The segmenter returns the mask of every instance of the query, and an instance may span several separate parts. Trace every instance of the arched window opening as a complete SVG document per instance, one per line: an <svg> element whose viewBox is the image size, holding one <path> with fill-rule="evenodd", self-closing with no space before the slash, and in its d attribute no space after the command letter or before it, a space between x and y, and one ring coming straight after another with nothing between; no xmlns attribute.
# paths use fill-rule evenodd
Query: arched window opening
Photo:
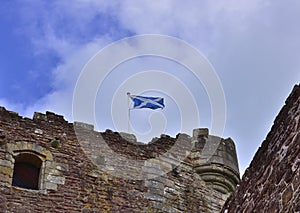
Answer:
<svg viewBox="0 0 300 213"><path fill-rule="evenodd" d="M32 189L36 190L39 189L39 180L42 161L40 158L33 154L24 153L16 156L15 159L13 178L12 185L28 189Z"/></svg>

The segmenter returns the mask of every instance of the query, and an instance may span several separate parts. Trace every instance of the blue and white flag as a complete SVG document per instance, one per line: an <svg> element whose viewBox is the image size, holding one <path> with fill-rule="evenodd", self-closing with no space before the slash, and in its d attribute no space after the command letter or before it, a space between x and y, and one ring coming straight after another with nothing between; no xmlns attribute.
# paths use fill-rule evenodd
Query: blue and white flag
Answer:
<svg viewBox="0 0 300 213"><path fill-rule="evenodd" d="M133 109L138 109L145 108L156 109L161 108L162 110L165 106L164 103L164 99L160 97L148 97L140 96L130 95L130 97L134 103Z"/></svg>

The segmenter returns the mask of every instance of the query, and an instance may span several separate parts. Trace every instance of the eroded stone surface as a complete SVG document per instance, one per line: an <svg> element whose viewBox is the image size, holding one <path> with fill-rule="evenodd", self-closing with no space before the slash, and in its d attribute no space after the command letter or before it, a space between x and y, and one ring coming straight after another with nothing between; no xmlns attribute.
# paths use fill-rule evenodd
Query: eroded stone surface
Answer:
<svg viewBox="0 0 300 213"><path fill-rule="evenodd" d="M246 171L238 188L227 201L222 212L300 212L300 204L299 200L300 188L299 186L300 182L300 124L299 120L300 116L300 86L296 85L291 94L286 101L284 106L275 120L272 128L253 159L250 166Z"/></svg>
<svg viewBox="0 0 300 213"><path fill-rule="evenodd" d="M299 152L300 136L299 132L300 106L299 94L300 90L298 84L287 100L286 104L277 117L269 134L256 154L241 183L224 205L225 200L239 179L235 147L232 140L210 136L207 129L196 129L192 137L181 133L175 138L164 135L154 139L146 146L136 141L133 136L114 132L108 130L102 133L95 132L93 125L78 123L78 127L82 134L76 135L74 131L74 125L67 122L60 116L50 112L35 114L33 119L23 118L16 113L8 111L0 106L0 210L6 212L219 212L223 206L222 212L299 212L300 180L299 170L300 164ZM12 186L12 180L14 157L19 151L36 152L43 160L44 171L40 190L29 190ZM111 175L115 172L126 172L124 165L124 158L128 160L142 160L141 169L145 174L145 180L137 180ZM201 152L207 142L215 143L220 139L220 144L217 148L216 152L208 162L204 160ZM117 152L120 157L112 159L104 153L103 148L100 144L104 141L109 148L109 153ZM167 153L177 141L181 142L172 154ZM53 140L59 140L59 146L53 146ZM163 156L162 161L155 160L159 156ZM178 164L179 159L183 161Z"/></svg>
<svg viewBox="0 0 300 213"><path fill-rule="evenodd" d="M226 177L221 175L228 170L233 171L231 179L239 178L235 149L233 142L222 139L218 151L205 166L216 176L221 177L206 181L202 179L200 168L203 157L201 153L201 147L215 137L209 135L208 129L197 129L192 137L185 134L178 134L175 138L165 135L154 139L147 145L137 142L133 135L115 132L108 130L102 133L94 131L93 125L81 123L70 124L63 117L50 112L43 113L35 113L33 119L23 118L17 114L0 107L0 136L6 140L0 140L0 209L9 212L219 212L232 189L218 190L212 186L218 182L223 182ZM39 190L30 190L12 186L13 167L15 156L23 152L35 154L42 162ZM134 179L135 175L142 172L144 179ZM127 163L135 161L141 162L133 165ZM225 168L219 168L222 164ZM122 172L123 176L117 175ZM288 199L288 192L285 193Z"/></svg>

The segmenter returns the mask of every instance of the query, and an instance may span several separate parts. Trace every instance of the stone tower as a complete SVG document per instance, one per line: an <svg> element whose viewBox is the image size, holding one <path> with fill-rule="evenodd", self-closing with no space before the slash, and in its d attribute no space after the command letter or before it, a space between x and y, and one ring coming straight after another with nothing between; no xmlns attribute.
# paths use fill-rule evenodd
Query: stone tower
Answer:
<svg viewBox="0 0 300 213"><path fill-rule="evenodd" d="M25 212L136 212L205 212L245 212L299 212L300 182L300 154L299 150L300 132L300 86L296 85L276 119L270 132L262 144L240 182L237 158L234 143L230 138L225 139L215 136L209 135L208 129L195 129L192 136L184 134L178 134L175 139L166 135L156 138L147 145L138 143L133 135L110 131L100 132L94 131L93 125L83 124L78 125L83 137L79 137L75 133L76 124L68 123L62 116L49 112L45 114L35 113L33 119L23 118L16 113L0 107L0 212ZM124 178L114 175L125 169L126 163L124 159L146 161L140 169L146 171L149 177L141 180ZM112 151L118 153L123 158L113 157L115 164L109 164L110 155L105 156L105 149L101 145L103 141ZM83 151L85 145L91 148L89 152ZM167 153L178 143L171 155ZM157 156L164 156L161 160L157 160ZM92 141L96 142L93 147Z"/></svg>
<svg viewBox="0 0 300 213"><path fill-rule="evenodd" d="M92 125L80 123L68 123L62 116L49 112L43 113L35 113L33 119L25 118L0 106L0 209L4 212L143 212L219 212L227 198L234 189L239 180L239 173L235 147L232 140L209 135L208 129L195 129L192 136L184 134L178 134L175 138L165 135L154 139L148 144L138 143L133 135L111 131L97 132ZM133 167L137 172L142 171L146 174L144 179L125 178L117 175L126 170L126 167ZM208 158L202 154L213 147L215 147L214 154ZM132 163L134 159L142 163L141 167L137 168ZM75 128L82 133L80 138L75 132ZM112 157L111 152L119 153ZM104 146L109 147L109 151L105 150ZM85 146L89 147L88 151L84 150ZM128 176L134 176L133 171ZM172 155L168 153L173 149ZM156 159L161 156L160 160Z"/></svg>
<svg viewBox="0 0 300 213"><path fill-rule="evenodd" d="M216 136L208 135L208 129L195 129L193 133L194 148L192 151L192 155L194 167L195 171L200 175L203 181L214 189L222 193L227 194L235 190L236 185L238 184L240 179L239 174L238 162L236 152L235 145L231 138L224 139ZM212 156L207 156L203 153L203 149L207 143L210 146L216 145L216 149Z"/></svg>

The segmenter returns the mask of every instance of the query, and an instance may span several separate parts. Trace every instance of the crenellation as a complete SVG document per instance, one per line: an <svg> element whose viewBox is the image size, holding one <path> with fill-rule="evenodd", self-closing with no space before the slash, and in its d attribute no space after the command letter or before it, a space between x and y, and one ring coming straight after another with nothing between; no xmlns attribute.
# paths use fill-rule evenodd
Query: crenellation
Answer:
<svg viewBox="0 0 300 213"><path fill-rule="evenodd" d="M88 131L94 131L94 125L81 122L75 121L74 123L74 127L75 129L78 128Z"/></svg>
<svg viewBox="0 0 300 213"><path fill-rule="evenodd" d="M23 118L16 112L10 111L8 109L7 111L5 107L1 107L0 110L0 116L1 120L9 121L12 120L19 120Z"/></svg>
<svg viewBox="0 0 300 213"><path fill-rule="evenodd" d="M122 132L119 133L122 138L123 138L127 141L134 144L137 144L137 139L135 135L133 134Z"/></svg>
<svg viewBox="0 0 300 213"><path fill-rule="evenodd" d="M35 112L33 118L34 121L40 121L38 120L43 121L47 121L47 117L46 114L38 113L40 112Z"/></svg>
<svg viewBox="0 0 300 213"><path fill-rule="evenodd" d="M231 138L224 139L218 136L209 135L209 130L205 128L194 129L192 136L180 133L173 137L163 134L146 144L139 142L133 134L115 132L111 130L100 132L95 130L93 125L80 122L68 123L62 115L57 115L51 112L41 113L35 113L32 119L22 117L0 106L0 209L9 212L41 212L45 210L51 212L204 212L220 212L224 205L223 212L245 212L264 208L271 212L275 212L279 209L283 212L294 212L299 211L300 207L295 204L299 197L300 186L299 167L299 118L300 88L296 86L286 102L285 106L277 117L271 130L245 174L241 184L235 145ZM15 166L18 159L23 159L25 163L32 163L32 159L40 159L41 163L38 189L29 189L13 185Z"/></svg>
<svg viewBox="0 0 300 213"><path fill-rule="evenodd" d="M198 138L199 137L208 137L209 133L209 132L208 128L197 128L199 129L194 129L193 132L193 137L196 141Z"/></svg>
<svg viewBox="0 0 300 213"><path fill-rule="evenodd" d="M206 194L211 194L214 189L206 186L199 175L194 175L194 166L189 156L192 148L192 137L186 134L177 134L175 138L163 134L148 144L144 144L137 141L134 135L126 133L120 133L109 130L102 132L95 131L93 125L79 122L71 124L64 120L63 116L48 112L46 114L35 113L32 119L24 119L19 116L13 122L0 118L1 132L8 140L7 149L4 150L6 157L0 165L2 173L1 184L4 188L0 190L11 189L11 193L5 195L9 198L17 193L21 202L25 207L33 209L31 202L34 198L28 193L37 192L42 196L38 199L44 204L36 208L46 207L48 202L54 199L57 204L64 202L64 206L53 205L47 208L55 208L64 211L90 211L99 209L112 209L117 210L124 207L114 205L121 202L129 209L136 208L136 212L145 211L192 211L199 205L205 205L204 209L216 209L209 206L208 202L199 201L199 197L205 198ZM37 155L42 161L42 172L39 190L35 191L12 186L14 158L23 153ZM130 174L123 169L124 160L145 160L141 168L144 173L145 180L132 181L116 177L110 173L122 172L134 178L134 172ZM15 210L18 202L9 199L6 205ZM213 201L219 209L224 200L220 193L219 198ZM194 181L198 182L194 187L200 190L192 190L190 184ZM112 158L114 153L118 153L121 158ZM73 199L85 201L76 204ZM2 108L2 114L9 114ZM104 142L109 149L103 149ZM138 171L134 164L132 169ZM96 190L86 190L92 188Z"/></svg>

